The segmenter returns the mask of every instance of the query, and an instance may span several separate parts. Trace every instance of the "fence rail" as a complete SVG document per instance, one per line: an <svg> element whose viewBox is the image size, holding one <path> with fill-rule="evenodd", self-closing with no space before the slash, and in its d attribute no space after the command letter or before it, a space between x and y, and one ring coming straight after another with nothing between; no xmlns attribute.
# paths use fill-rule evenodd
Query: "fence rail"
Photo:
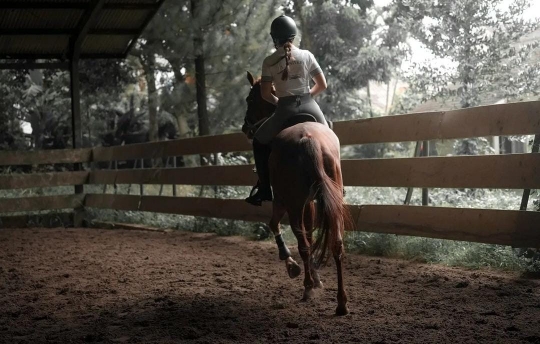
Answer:
<svg viewBox="0 0 540 344"><path fill-rule="evenodd" d="M540 153L503 155L342 160L342 166L345 186L370 186L440 188L488 188L531 189L540 188ZM355 230L519 246L540 246L540 212L394 205L349 205L355 224ZM335 123L335 131L343 145L389 142L399 142L501 135L521 135L540 134L540 101L488 106L452 111L392 116ZM262 222L268 222L272 206L254 207L239 199L228 199L107 194L68 195L7 199L0 199L0 213L5 213L86 207L108 209L167 213ZM154 184L197 185L251 185L257 180L251 165L211 166L185 168L157 168L126 170L99 170L0 176L0 189L22 189L36 187L75 185L92 184ZM31 165L55 163L85 163L105 161L158 158L184 155L248 151L252 148L242 133L228 134L105 148L34 152L0 152L0 165Z"/></svg>
<svg viewBox="0 0 540 344"><path fill-rule="evenodd" d="M540 212L509 211L503 210L473 209L392 205L350 205L349 207L356 226L355 230L363 231L468 241L507 245L529 245L533 243L540 243L540 231L538 227L540 220ZM231 219L260 222L267 222L271 214L271 204L260 207L253 207L242 200L206 198L95 194L88 194L86 200L86 206L95 208L152 212Z"/></svg>
<svg viewBox="0 0 540 344"><path fill-rule="evenodd" d="M42 187L46 187L69 186L86 184L89 178L90 172L84 171L75 171L71 172L61 172L45 173L0 175L0 190L13 189L22 189Z"/></svg>
<svg viewBox="0 0 540 344"><path fill-rule="evenodd" d="M91 160L92 149L87 148L85 149L71 149L53 150L31 151L27 152L23 151L0 151L0 166L21 165L59 164L64 163L77 163L90 162Z"/></svg>
<svg viewBox="0 0 540 344"><path fill-rule="evenodd" d="M440 112L430 112L414 114L381 117L351 121L339 122L335 123L335 131L343 145L390 142L406 142L428 140L465 138L489 136L522 135L536 134L540 133L540 101L494 105Z"/></svg>
<svg viewBox="0 0 540 344"><path fill-rule="evenodd" d="M30 212L48 210L70 209L79 208L84 206L84 195L80 194L68 194L66 195L43 196L35 197L13 198L6 198L0 199L0 213L9 213Z"/></svg>
<svg viewBox="0 0 540 344"><path fill-rule="evenodd" d="M145 158L162 158L172 156L203 154L221 152L237 152L251 150L251 146L243 133L230 134L181 139L157 142L144 143L111 147L99 147L93 148L93 152L92 161L98 161L125 160Z"/></svg>
<svg viewBox="0 0 540 344"><path fill-rule="evenodd" d="M540 188L540 154L512 154L510 155L472 156L403 158L395 159L366 159L342 160L344 184L348 186L455 188L470 188L533 189ZM228 166L211 166L184 168L161 168L64 172L21 175L10 175L0 176L0 189L11 189L88 184L156 184L242 186L252 185L256 180L252 165L232 165Z"/></svg>

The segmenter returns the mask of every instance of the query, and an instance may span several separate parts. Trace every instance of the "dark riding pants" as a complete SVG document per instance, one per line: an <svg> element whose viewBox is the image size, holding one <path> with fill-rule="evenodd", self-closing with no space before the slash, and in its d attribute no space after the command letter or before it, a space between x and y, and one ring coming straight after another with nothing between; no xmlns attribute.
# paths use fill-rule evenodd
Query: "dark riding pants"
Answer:
<svg viewBox="0 0 540 344"><path fill-rule="evenodd" d="M272 140L282 129L288 119L295 115L305 113L313 116L320 123L328 127L328 125L324 116L318 105L309 93L304 95L284 97L279 98L279 99L275 113L266 120L255 133L255 137L261 144L269 144Z"/></svg>

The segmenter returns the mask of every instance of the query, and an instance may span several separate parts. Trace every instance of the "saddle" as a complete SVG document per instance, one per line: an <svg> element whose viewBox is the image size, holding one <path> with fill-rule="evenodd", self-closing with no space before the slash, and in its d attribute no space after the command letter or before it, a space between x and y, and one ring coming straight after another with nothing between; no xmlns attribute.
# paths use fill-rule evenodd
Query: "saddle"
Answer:
<svg viewBox="0 0 540 344"><path fill-rule="evenodd" d="M315 117L310 114L306 113L300 113L293 116L292 116L283 123L282 130L293 126L297 124L303 123L306 122L317 122L315 118Z"/></svg>
<svg viewBox="0 0 540 344"><path fill-rule="evenodd" d="M282 128L282 130L293 126L297 124L308 122L317 122L316 118L312 115L307 113L300 113L291 117L286 121L285 122ZM326 120L331 130L333 130L333 123L327 119Z"/></svg>

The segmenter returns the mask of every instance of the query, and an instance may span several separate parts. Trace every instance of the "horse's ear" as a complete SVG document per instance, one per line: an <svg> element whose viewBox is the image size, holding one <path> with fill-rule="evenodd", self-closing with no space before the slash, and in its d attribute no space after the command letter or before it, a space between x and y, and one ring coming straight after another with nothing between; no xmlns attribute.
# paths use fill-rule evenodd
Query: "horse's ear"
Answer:
<svg viewBox="0 0 540 344"><path fill-rule="evenodd" d="M253 86L255 82L253 75L248 71L247 72L247 78L250 83L251 86Z"/></svg>

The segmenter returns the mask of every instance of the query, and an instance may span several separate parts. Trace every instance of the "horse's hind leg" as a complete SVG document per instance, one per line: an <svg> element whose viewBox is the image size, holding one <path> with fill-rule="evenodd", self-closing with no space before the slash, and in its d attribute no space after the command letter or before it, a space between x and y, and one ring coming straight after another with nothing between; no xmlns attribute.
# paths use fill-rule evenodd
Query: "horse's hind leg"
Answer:
<svg viewBox="0 0 540 344"><path fill-rule="evenodd" d="M304 214L304 226L308 242L310 247L313 245L313 233L314 227L313 229L315 218L314 220L315 212L315 206L313 201L305 205ZM310 267L313 280L314 284L313 288L323 288L323 284L320 279L320 277L317 271L318 267L316 267L312 256L311 258L311 263Z"/></svg>
<svg viewBox="0 0 540 344"><path fill-rule="evenodd" d="M291 227L297 239L299 253L304 263L304 270L305 274L304 285L304 291L302 301L306 301L310 299L314 296L314 283L311 266L312 266L311 251L311 246L308 240L303 222L303 209L299 209L295 211L288 211L289 218Z"/></svg>
<svg viewBox="0 0 540 344"><path fill-rule="evenodd" d="M280 227L280 222L284 215L286 211L282 204L275 200L274 200L273 204L273 208L272 217L269 226L275 237L275 240L278 247L280 260L286 260L286 265L287 271L290 278L294 278L299 276L301 272L300 266L292 259L290 251L286 245L282 237Z"/></svg>
<svg viewBox="0 0 540 344"><path fill-rule="evenodd" d="M336 315L345 315L349 313L347 305L347 295L344 288L343 278L342 259L344 251L343 245L343 241L340 233L337 241L335 246L332 250L337 269L338 286L338 290L337 299L338 305L336 309Z"/></svg>

